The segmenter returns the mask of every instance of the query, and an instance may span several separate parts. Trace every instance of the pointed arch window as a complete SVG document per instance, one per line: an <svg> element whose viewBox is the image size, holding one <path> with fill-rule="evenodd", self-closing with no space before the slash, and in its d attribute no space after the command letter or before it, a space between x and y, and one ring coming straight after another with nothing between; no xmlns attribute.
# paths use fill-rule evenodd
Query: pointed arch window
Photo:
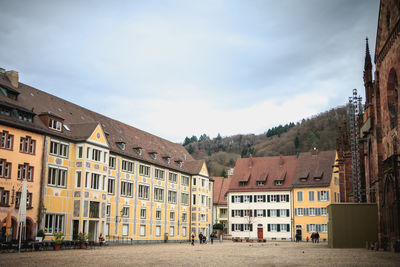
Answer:
<svg viewBox="0 0 400 267"><path fill-rule="evenodd" d="M387 99L389 115L391 129L397 128L398 124L398 81L396 73L394 69L392 68L389 74L388 82L387 87Z"/></svg>

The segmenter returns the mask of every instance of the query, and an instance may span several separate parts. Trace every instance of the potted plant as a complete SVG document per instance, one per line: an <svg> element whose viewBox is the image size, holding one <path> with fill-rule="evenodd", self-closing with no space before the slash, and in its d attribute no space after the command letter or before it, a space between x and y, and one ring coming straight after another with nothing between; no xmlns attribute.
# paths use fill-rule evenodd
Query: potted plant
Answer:
<svg viewBox="0 0 400 267"><path fill-rule="evenodd" d="M77 236L80 243L80 248L83 249L85 248L85 245L89 237L89 235L85 233L82 233L82 232L77 235L79 236Z"/></svg>
<svg viewBox="0 0 400 267"><path fill-rule="evenodd" d="M58 251L59 250L60 250L61 245L63 242L64 238L64 234L61 232L56 232L53 234L55 239L54 240L54 250Z"/></svg>
<svg viewBox="0 0 400 267"><path fill-rule="evenodd" d="M43 229L40 229L37 233L37 237L41 237L42 238L41 241L44 241L45 237L45 233Z"/></svg>

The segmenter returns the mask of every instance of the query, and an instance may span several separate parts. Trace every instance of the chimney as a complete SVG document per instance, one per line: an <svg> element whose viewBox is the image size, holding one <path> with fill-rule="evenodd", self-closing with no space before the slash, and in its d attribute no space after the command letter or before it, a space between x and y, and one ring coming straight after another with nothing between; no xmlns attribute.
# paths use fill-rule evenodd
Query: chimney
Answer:
<svg viewBox="0 0 400 267"><path fill-rule="evenodd" d="M318 155L318 149L314 147L312 151L312 155L314 156Z"/></svg>
<svg viewBox="0 0 400 267"><path fill-rule="evenodd" d="M8 79L13 87L18 88L19 81L18 81L19 79L18 72L17 72L13 70L9 70L11 71L6 71L5 74Z"/></svg>
<svg viewBox="0 0 400 267"><path fill-rule="evenodd" d="M280 155L279 162L280 167L282 167L284 163L284 160L282 155Z"/></svg>
<svg viewBox="0 0 400 267"><path fill-rule="evenodd" d="M249 159L249 168L252 168L253 163L253 159L252 154L250 154Z"/></svg>

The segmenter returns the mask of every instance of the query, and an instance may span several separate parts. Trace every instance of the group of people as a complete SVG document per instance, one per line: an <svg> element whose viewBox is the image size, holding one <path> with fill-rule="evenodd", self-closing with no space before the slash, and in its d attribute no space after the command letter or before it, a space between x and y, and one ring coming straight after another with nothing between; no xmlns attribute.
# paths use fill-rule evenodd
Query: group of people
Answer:
<svg viewBox="0 0 400 267"><path fill-rule="evenodd" d="M319 240L320 236L318 232L315 232L311 234L311 239L313 243L319 243Z"/></svg>
<svg viewBox="0 0 400 267"><path fill-rule="evenodd" d="M202 244L206 244L207 240L206 236L204 235L200 232L198 236L199 239L199 243ZM215 235L213 231L210 235L210 241L212 245L213 243L213 239L214 241ZM191 238L191 245L194 245L195 236L194 233L192 233Z"/></svg>

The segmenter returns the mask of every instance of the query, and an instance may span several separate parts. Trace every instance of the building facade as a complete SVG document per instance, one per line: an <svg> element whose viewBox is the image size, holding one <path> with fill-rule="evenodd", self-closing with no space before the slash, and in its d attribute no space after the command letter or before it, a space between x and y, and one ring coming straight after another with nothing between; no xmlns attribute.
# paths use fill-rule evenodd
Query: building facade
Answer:
<svg viewBox="0 0 400 267"><path fill-rule="evenodd" d="M314 150L311 152L300 153L298 158L296 171L294 177L292 194L293 204L293 239L297 235L301 240L305 240L307 236L310 238L312 233L318 232L322 240L326 241L328 238L328 218L327 207L332 203L336 203L340 202L339 168L337 164L337 155L336 151L322 151Z"/></svg>
<svg viewBox="0 0 400 267"><path fill-rule="evenodd" d="M18 73L1 71L0 76L0 131L2 135L1 161L0 170L5 174L0 179L0 185L2 200L0 219L4 221L5 217L10 209L15 222L17 212L12 205L18 200L19 176L27 177L29 194L32 207L28 209L28 220L32 225L31 236L35 235L37 230L43 229L50 239L55 232L63 232L68 240L75 239L78 233L84 232L89 234L91 240L96 241L101 232L108 240L123 239L131 239L138 242L146 242L168 240L180 241L189 240L190 233L202 232L208 235L212 228L212 180L203 161L195 161L184 147L104 116L34 88L18 82ZM28 151L19 151L19 147L25 150L25 142ZM32 142L35 148L32 154Z"/></svg>
<svg viewBox="0 0 400 267"><path fill-rule="evenodd" d="M228 200L229 232L233 238L250 239L283 240L291 240L292 236L292 204L291 190L297 161L295 156L256 158L251 157L237 160L228 192Z"/></svg>
<svg viewBox="0 0 400 267"><path fill-rule="evenodd" d="M231 178L219 177L213 177L214 182L213 201L214 201L213 206L213 224L222 224L224 234L227 234L229 225L228 222L228 206L227 204L228 196L227 192L230 184Z"/></svg>

